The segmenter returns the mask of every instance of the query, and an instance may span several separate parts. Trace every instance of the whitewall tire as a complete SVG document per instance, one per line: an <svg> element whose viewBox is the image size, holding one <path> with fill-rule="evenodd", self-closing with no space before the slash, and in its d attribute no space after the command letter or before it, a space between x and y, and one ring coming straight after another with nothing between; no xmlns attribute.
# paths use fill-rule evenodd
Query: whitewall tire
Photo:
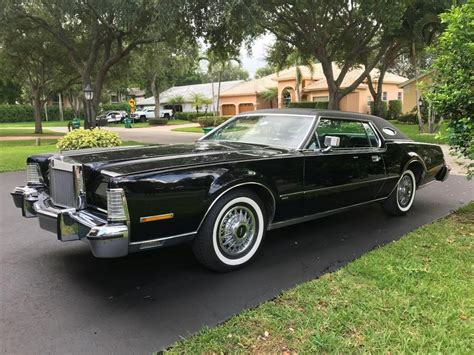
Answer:
<svg viewBox="0 0 474 355"><path fill-rule="evenodd" d="M258 196L253 191L245 189L237 189L226 194L219 199L210 210L193 242L193 252L200 263L212 270L221 272L230 271L241 267L252 261L261 246L265 233L267 225L264 205Z"/></svg>
<svg viewBox="0 0 474 355"><path fill-rule="evenodd" d="M383 208L386 213L390 215L394 215L398 216L406 214L411 208L413 204L416 194L416 178L412 170L405 170L401 176L395 188L392 192L390 196L382 203Z"/></svg>

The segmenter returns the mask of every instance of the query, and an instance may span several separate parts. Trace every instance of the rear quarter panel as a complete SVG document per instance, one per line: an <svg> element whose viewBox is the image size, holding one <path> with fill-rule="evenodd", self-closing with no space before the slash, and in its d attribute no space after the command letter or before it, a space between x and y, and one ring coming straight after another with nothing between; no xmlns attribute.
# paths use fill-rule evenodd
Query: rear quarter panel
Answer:
<svg viewBox="0 0 474 355"><path fill-rule="evenodd" d="M381 191L380 196L386 196L391 192L397 183L401 174L412 161L420 162L423 166L423 173L419 182L419 186L427 183L435 179L436 174L441 170L445 163L442 151L439 146L431 144L400 140L386 143L387 149L384 158L386 168L387 178L388 178Z"/></svg>

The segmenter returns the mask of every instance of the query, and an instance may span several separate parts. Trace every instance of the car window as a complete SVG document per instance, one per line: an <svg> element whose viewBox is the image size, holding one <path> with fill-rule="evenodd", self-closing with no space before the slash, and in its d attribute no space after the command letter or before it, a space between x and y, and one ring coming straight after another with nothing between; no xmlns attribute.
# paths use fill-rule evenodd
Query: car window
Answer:
<svg viewBox="0 0 474 355"><path fill-rule="evenodd" d="M363 122L348 120L338 119L320 118L316 131L320 146L325 148L324 141L326 136L333 136L341 138L339 147L334 147L334 149L366 148L371 147L371 143L369 139L368 134Z"/></svg>
<svg viewBox="0 0 474 355"><path fill-rule="evenodd" d="M369 140L372 147L380 147L381 143L380 139L373 129L372 126L367 123L363 123L364 128L367 134Z"/></svg>

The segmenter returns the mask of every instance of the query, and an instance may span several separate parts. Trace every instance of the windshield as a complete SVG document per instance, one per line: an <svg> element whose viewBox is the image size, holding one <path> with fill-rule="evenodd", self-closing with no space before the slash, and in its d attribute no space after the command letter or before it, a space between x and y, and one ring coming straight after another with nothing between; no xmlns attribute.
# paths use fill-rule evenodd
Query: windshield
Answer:
<svg viewBox="0 0 474 355"><path fill-rule="evenodd" d="M213 132L202 140L213 140L228 141L255 144L261 144L273 146L278 146L292 149L296 149L301 145L307 134L311 126L313 120L313 116L277 115L266 114L268 115L251 115L238 117L230 121L224 126Z"/></svg>

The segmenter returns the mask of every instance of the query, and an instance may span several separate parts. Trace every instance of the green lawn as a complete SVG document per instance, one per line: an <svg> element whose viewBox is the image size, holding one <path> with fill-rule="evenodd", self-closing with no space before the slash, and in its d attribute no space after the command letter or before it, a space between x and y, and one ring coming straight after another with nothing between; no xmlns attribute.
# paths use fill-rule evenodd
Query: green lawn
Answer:
<svg viewBox="0 0 474 355"><path fill-rule="evenodd" d="M25 127L29 127L34 128L35 123L33 122L3 122L1 123L0 124L0 128L8 128ZM67 127L69 122L70 121L66 120L64 121L43 121L42 124L43 127ZM83 127L84 122L85 121L81 120L81 127Z"/></svg>
<svg viewBox="0 0 474 355"><path fill-rule="evenodd" d="M439 144L447 144L446 139L446 129L447 125L445 121L441 127L441 138L436 137L438 134L429 134L425 133L420 135L418 125L411 124L407 124L395 121L390 122L394 125L404 133L411 139L420 142Z"/></svg>
<svg viewBox="0 0 474 355"><path fill-rule="evenodd" d="M285 292L274 300L266 302L254 309L244 311L217 327L203 330L196 335L180 341L169 351L178 354L219 353L393 353L449 353L468 354L474 352L473 321L474 291L474 252L473 248L474 228L474 202L470 205L446 218L420 228L399 240L381 248L370 252L339 270Z"/></svg>
<svg viewBox="0 0 474 355"><path fill-rule="evenodd" d="M179 132L196 133L203 133L203 131L201 127L181 127L183 128L178 128L172 129L172 131Z"/></svg>
<svg viewBox="0 0 474 355"><path fill-rule="evenodd" d="M57 139L43 139L40 146L35 146L36 140L6 141L0 141L0 172L4 172L22 170L26 167L26 158L32 154L53 153L59 151L56 147ZM132 141L124 141L122 145L138 145L143 143Z"/></svg>
<svg viewBox="0 0 474 355"><path fill-rule="evenodd" d="M50 131L50 130L43 129L43 133L41 134L36 134L34 133L34 129L24 128L4 128L0 127L0 137L21 136L39 136L37 137L46 136L62 136L65 134L63 133Z"/></svg>

